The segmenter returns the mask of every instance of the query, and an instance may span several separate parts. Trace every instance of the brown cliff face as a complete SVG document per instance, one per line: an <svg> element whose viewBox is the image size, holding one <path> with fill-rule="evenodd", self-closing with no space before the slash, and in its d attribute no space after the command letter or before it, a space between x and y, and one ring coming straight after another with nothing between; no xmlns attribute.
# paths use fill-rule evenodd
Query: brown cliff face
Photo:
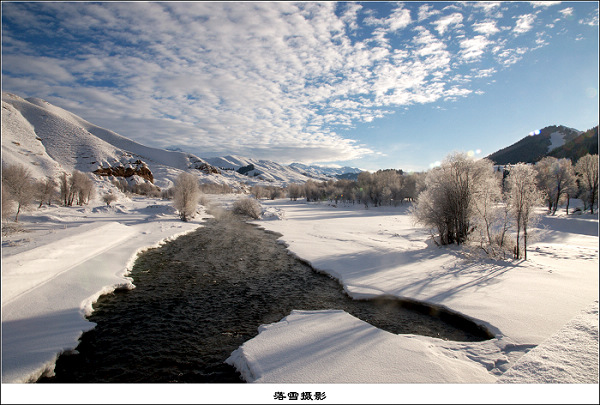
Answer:
<svg viewBox="0 0 600 405"><path fill-rule="evenodd" d="M129 177L137 175L153 183L154 181L153 174L145 163L139 160L134 161L131 165L135 167L130 167L132 166L126 168L122 166L110 167L103 167L96 170L92 173L102 176Z"/></svg>

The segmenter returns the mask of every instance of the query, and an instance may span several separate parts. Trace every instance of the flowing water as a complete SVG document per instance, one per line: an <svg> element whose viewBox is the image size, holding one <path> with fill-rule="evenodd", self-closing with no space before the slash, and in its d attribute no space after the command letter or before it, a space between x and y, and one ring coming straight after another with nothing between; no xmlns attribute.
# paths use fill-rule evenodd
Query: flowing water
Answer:
<svg viewBox="0 0 600 405"><path fill-rule="evenodd" d="M448 312L417 303L388 298L373 300L353 300L346 295L338 282L289 254L286 248L277 242L278 234L266 231L228 214L208 221L199 230L141 254L131 271L136 289L113 292L99 299L89 320L97 324L94 329L83 334L76 350L62 354L57 360L54 377L43 377L37 382L91 383L102 382L121 383L153 382L224 383L243 382L234 368L224 363L225 359L244 342L256 336L260 325L279 321L294 309L308 310L341 309L379 328L394 333L417 334L459 341L478 341L492 338L489 332L466 319Z"/></svg>

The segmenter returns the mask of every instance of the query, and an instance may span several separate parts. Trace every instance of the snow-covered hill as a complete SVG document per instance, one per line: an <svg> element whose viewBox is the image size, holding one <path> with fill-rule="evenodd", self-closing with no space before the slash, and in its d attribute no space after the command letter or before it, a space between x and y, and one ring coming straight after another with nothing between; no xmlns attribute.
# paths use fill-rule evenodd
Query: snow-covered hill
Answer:
<svg viewBox="0 0 600 405"><path fill-rule="evenodd" d="M165 150L146 146L131 140L115 132L95 125L72 113L39 98L25 99L10 93L2 92L2 160L4 164L20 163L30 169L32 176L39 178L47 176L56 177L65 172L70 172L74 169L88 173L104 168L135 168L142 164L150 169L155 184L161 188L168 188L183 170L197 174L201 182L223 184L238 188L242 185L267 184L283 186L293 182L302 183L311 178L326 180L332 177L322 174L304 174L295 168L270 161L233 156L205 159L183 151ZM242 174L237 171L245 166Z"/></svg>
<svg viewBox="0 0 600 405"><path fill-rule="evenodd" d="M223 175L244 182L260 180L265 181L269 183L285 185L291 183L302 183L310 179L319 180L330 180L332 176L319 173L305 173L292 166L288 166L267 160L261 160L233 155L223 156L225 157L202 158L211 165L220 169Z"/></svg>
<svg viewBox="0 0 600 405"><path fill-rule="evenodd" d="M342 167L331 167L316 165L306 165L299 163L293 163L289 165L302 173L304 173L312 177L326 176L335 177L343 175L352 174L358 175L362 170L360 169L346 166Z"/></svg>
<svg viewBox="0 0 600 405"><path fill-rule="evenodd" d="M189 153L167 151L142 145L109 130L97 126L63 109L38 98L24 99L16 95L2 92L2 162L7 163L21 163L30 169L34 177L57 176L64 172L70 172L74 169L89 173L101 168L116 167L131 167L138 161L145 163L153 174L156 185L162 188L171 186L173 179L183 171L195 171L202 179L220 181L208 178L212 175L200 170L207 167L203 160Z"/></svg>

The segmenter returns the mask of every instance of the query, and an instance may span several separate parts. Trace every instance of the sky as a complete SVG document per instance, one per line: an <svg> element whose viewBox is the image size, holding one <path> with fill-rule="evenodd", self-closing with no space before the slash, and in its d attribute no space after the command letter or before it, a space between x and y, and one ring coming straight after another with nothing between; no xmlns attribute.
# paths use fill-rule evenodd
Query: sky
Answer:
<svg viewBox="0 0 600 405"><path fill-rule="evenodd" d="M393 168L408 171L427 170L453 152L465 152L482 158L523 138L531 132L550 125L562 125L584 131L598 125L598 2L544 2L525 2L173 2L2 2L2 90L24 97L39 97L74 113L91 122L148 146L186 151L201 157L236 155L279 162L350 166L371 170Z"/></svg>

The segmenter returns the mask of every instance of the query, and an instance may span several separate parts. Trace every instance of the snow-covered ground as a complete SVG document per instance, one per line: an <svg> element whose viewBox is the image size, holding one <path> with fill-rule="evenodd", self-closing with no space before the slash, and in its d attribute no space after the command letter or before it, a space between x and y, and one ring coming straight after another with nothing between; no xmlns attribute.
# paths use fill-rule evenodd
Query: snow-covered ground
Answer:
<svg viewBox="0 0 600 405"><path fill-rule="evenodd" d="M83 207L46 207L32 209L20 217L20 231L2 236L2 383L34 381L44 372L53 370L56 357L62 351L76 348L81 333L95 326L83 318L92 311L92 305L99 296L118 288L133 288L131 279L126 276L139 252L196 229L201 224L202 212L194 221L182 222L168 201L135 197L131 199L121 198L120 202L110 207L93 203Z"/></svg>
<svg viewBox="0 0 600 405"><path fill-rule="evenodd" d="M408 383L494 382L513 366L533 370L530 366L520 364L520 357L538 345L560 346L567 338L572 351L592 356L589 362L578 362L558 367L540 367L535 377L522 373L511 373L510 382L559 382L598 383L598 219L589 215L543 217L536 242L530 245L528 261L478 261L464 259L457 248L439 248L432 245L424 229L414 227L405 207L370 209L280 201L263 203L274 220L257 222L266 229L280 233L290 251L341 281L348 294L355 298L389 295L423 301L443 306L473 319L486 326L497 338L479 343L459 343L418 336L398 336L381 331L340 311L295 312L279 323L262 327L260 334L237 350L228 361L239 369L249 381L268 382L387 382ZM537 349L548 363L563 362L564 350ZM531 365L533 355L522 360Z"/></svg>
<svg viewBox="0 0 600 405"><path fill-rule="evenodd" d="M334 383L451 383L484 384L486 392L500 394L516 384L486 385L493 383L581 383L598 385L598 219L589 215L544 217L537 241L529 249L529 261L505 262L466 260L457 248L438 248L430 242L428 233L414 225L405 207L385 207L366 210L361 206L345 207L278 200L261 201L266 213L256 224L281 234L290 251L340 280L351 297L360 298L389 295L419 300L443 306L478 321L490 329L497 338L483 342L454 342L414 335L396 335L378 329L336 308L326 311L294 311L277 323L260 327L260 334L237 349L227 361L236 366L247 380L266 383L257 397L240 396L245 403L264 403L272 400L275 392L328 390L331 402L363 403L372 397L382 402L422 402L433 397L424 384L416 385L422 397L407 396L411 385L401 386L404 397L387 400L375 394L393 390L394 385L385 384L371 394L358 395L364 385L339 386ZM85 207L32 208L19 217L23 231L2 238L2 383L28 381L51 369L58 352L74 348L81 333L95 326L83 318L99 295L120 286L132 287L127 273L138 251L197 228L207 215L204 211L191 223L182 223L167 201L138 198L120 200L111 208L95 202ZM569 395L580 395L575 402L598 402L598 393L573 384ZM149 401L158 392L146 387L142 391L125 389ZM254 389L253 388L207 387L209 393ZM227 206L240 195L210 197ZM214 402L237 402L234 396L209 397ZM189 398L177 396L177 402L207 402L193 395ZM551 384L543 384L543 391L558 400ZM484 394L476 402L499 401ZM175 399L159 397L166 403ZM461 397L457 402L473 402ZM162 392L172 392L161 385ZM523 403L534 400L522 397Z"/></svg>

